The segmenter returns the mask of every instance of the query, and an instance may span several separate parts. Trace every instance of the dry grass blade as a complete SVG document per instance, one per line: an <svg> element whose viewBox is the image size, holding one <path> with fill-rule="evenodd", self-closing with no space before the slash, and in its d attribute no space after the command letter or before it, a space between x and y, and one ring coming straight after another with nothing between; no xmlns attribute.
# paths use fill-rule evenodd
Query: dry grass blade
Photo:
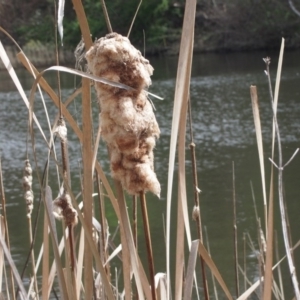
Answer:
<svg viewBox="0 0 300 300"><path fill-rule="evenodd" d="M190 82L192 58L193 52L194 27L196 4L196 0L186 1L185 13L184 17L181 43L176 82L173 113L170 147L169 160L168 179L167 198L166 243L166 253L167 267L166 265L168 293L167 299L170 299L170 237L171 215L171 201L172 197L174 166L179 123L180 113L184 105L184 100L186 104L188 100Z"/></svg>
<svg viewBox="0 0 300 300"><path fill-rule="evenodd" d="M131 260L129 248L129 243L127 239L126 238L126 224L119 219L120 223L120 230L122 249L122 263L123 269L122 267L124 283L125 300L129 300L131 293L131 269L130 260ZM122 211L123 204L125 203L125 199L123 190L121 185L119 181L115 181L115 185L120 209L121 217L127 215L127 211ZM143 292L142 291L142 289L140 285L139 293ZM130 238L130 234L127 233L127 238L131 239ZM137 280L137 285L138 287L139 283Z"/></svg>
<svg viewBox="0 0 300 300"><path fill-rule="evenodd" d="M126 205L122 188L121 184L118 182L116 182L118 201L120 209L120 216L119 220L122 224L124 230L126 241L127 246L129 251L131 267L135 276L136 284L140 300L145 299L144 294L145 292L146 299L151 299L151 292L149 287L149 283L142 269L141 263L138 260L136 249L134 245L133 238ZM144 289L144 293L143 292Z"/></svg>
<svg viewBox="0 0 300 300"><path fill-rule="evenodd" d="M105 262L104 265L108 264L110 261L122 251L122 244L119 245L119 246L114 249L114 251L113 251Z"/></svg>
<svg viewBox="0 0 300 300"><path fill-rule="evenodd" d="M48 227L48 223L46 211L44 213L44 227L43 232L44 230L43 237L43 258L42 277L42 299L48 299L49 297L50 292L48 289L49 269L49 242Z"/></svg>
<svg viewBox="0 0 300 300"><path fill-rule="evenodd" d="M167 293L166 278L166 274L164 273L157 273L155 276L155 283L158 300L163 300L167 299Z"/></svg>
<svg viewBox="0 0 300 300"><path fill-rule="evenodd" d="M58 280L61 292L61 294L64 299L69 299L66 284L64 277L63 270L60 258L58 247L57 235L55 222L53 214L52 201L53 201L51 188L48 186L46 187L45 198L45 209L47 214L48 222L50 230L50 235L51 237L53 250L56 263L57 272L58 276Z"/></svg>
<svg viewBox="0 0 300 300"><path fill-rule="evenodd" d="M83 135L82 148L83 176L83 188L84 210L84 217L86 221L87 229L90 235L92 235L92 227L93 205L93 201L92 197L93 191L93 173L92 168L93 164L92 133L93 133L92 118L91 104L90 97L90 84L87 78L83 78L82 83L82 131ZM85 291L85 296L87 299L91 299L93 294L93 275L92 270L93 262L93 258L91 250L89 249L87 239L85 242L84 269Z"/></svg>
<svg viewBox="0 0 300 300"><path fill-rule="evenodd" d="M256 135L258 150L260 165L261 177L263 193L264 207L265 219L266 225L267 227L267 208L266 189L265 178L264 157L262 135L260 118L259 111L259 106L257 92L256 86L251 86L250 89L250 93L251 97L252 105L254 120ZM268 232L266 227L266 235L268 235L267 232Z"/></svg>
<svg viewBox="0 0 300 300"><path fill-rule="evenodd" d="M144 228L144 233L146 244L147 253L148 259L149 272L150 282L151 286L152 300L156 300L157 299L156 295L155 286L155 282L154 275L155 277L154 264L153 255L151 238L150 231L149 221L145 194L146 193L142 192L140 194L140 199L142 215Z"/></svg>
<svg viewBox="0 0 300 300"><path fill-rule="evenodd" d="M272 291L272 273L273 251L273 196L270 200L269 205L268 217L265 216L265 221L267 225L266 235L267 237L266 267L265 268L264 293L264 299L271 299ZM264 205L266 205L265 176L264 160L263 153L263 147L261 127L259 111L258 99L256 86L251 86L250 89L252 104L254 120L256 132L257 142L259 155L261 175L263 189L264 201ZM266 206L265 207L265 215L267 212Z"/></svg>
<svg viewBox="0 0 300 300"><path fill-rule="evenodd" d="M248 299L248 298L258 287L262 282L264 279L263 277L258 280L251 286L241 295L240 296L237 300L244 300ZM286 255L280 259L272 268L272 270L274 270L286 259ZM291 250L295 250L296 248L300 246L300 239L293 247Z"/></svg>
<svg viewBox="0 0 300 300"><path fill-rule="evenodd" d="M189 259L188 264L185 281L184 294L183 299L186 300L190 300L192 295L193 281L193 275L195 270L197 258L197 254L199 245L199 240L194 240L196 241L192 241L192 242Z"/></svg>
<svg viewBox="0 0 300 300"><path fill-rule="evenodd" d="M79 241L78 254L77 264L76 285L77 289L76 293L77 299L80 299L80 295L81 281L83 269L84 251L84 232L83 228L81 228Z"/></svg>
<svg viewBox="0 0 300 300"><path fill-rule="evenodd" d="M222 288L228 299L233 300L233 299L224 281L215 264L209 255L209 254L202 243L200 241L199 243L199 247L198 249L205 262L210 269L212 273L215 277L219 283Z"/></svg>
<svg viewBox="0 0 300 300"><path fill-rule="evenodd" d="M2 234L0 234L0 243L3 251L8 263L9 264L14 276L19 288L21 298L24 299L29 299L26 297L28 297L25 289L16 267L10 253L10 250L8 249L4 239L3 238Z"/></svg>
<svg viewBox="0 0 300 300"><path fill-rule="evenodd" d="M7 54L1 42L0 43L0 56L12 79L22 98L27 108L29 109L29 102L25 93L17 76L11 64ZM33 120L34 120L42 135L45 141L47 140L39 123L35 115L33 113Z"/></svg>
<svg viewBox="0 0 300 300"><path fill-rule="evenodd" d="M1 157L0 158L0 198L2 210L1 222L4 224L0 223L4 226L1 226L1 234L5 237L5 241L7 245L8 249L10 249L10 244L8 228L7 220L6 207L6 203L5 192L3 182L2 166ZM11 291L13 299L15 299L15 287L14 283L12 270L10 270L9 275L10 277Z"/></svg>

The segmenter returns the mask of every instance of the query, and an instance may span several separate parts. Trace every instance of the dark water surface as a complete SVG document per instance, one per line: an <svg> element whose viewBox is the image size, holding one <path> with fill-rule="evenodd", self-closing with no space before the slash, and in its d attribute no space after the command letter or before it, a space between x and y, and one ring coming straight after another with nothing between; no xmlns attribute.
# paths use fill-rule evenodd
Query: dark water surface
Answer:
<svg viewBox="0 0 300 300"><path fill-rule="evenodd" d="M196 145L197 164L200 193L202 222L207 230L212 257L233 294L234 286L232 180L232 162L235 166L239 262L243 266L243 235L248 232L257 250L258 249L256 220L250 184L252 182L259 216L264 227L263 214L263 201L259 165L249 89L251 84L257 85L263 133L267 183L269 179L271 148L272 116L267 83L262 58L268 55L272 58L271 69L274 87L278 53L268 53L257 52L237 54L204 54L194 56L191 86L192 114L194 137ZM19 95L5 72L0 72L0 147L7 203L8 222L10 233L13 257L19 269L23 266L28 249L28 231L21 183L23 163L26 155L27 111ZM156 269L156 272L165 272L165 247L163 225L166 207L167 170L177 61L175 57L162 57L150 60L155 69L151 91L165 98L165 101L154 100L157 119L162 132L155 151L155 168L162 187L161 201L147 194ZM286 162L300 145L300 52L286 52L284 58L278 112L278 119L282 141L284 162ZM300 155L297 155L284 172L284 186L293 244L300 239L299 225L300 197ZM77 139L70 129L69 150L74 193L79 193L80 151ZM246 243L247 275L252 282L259 277L259 269L256 254ZM281 226L278 210L278 202L276 197L275 210L275 226L278 235L280 257L284 255ZM37 151L40 168L45 164L47 151L40 136L37 132ZM74 79L62 74L63 99L70 95L74 86ZM173 196L173 204L172 249L175 258L176 216L176 187ZM24 88L29 93L33 79L23 71L17 71ZM41 102L37 98L35 112L47 134L47 128ZM69 109L80 125L81 104L78 98ZM288 297L292 297L290 281L287 272L286 261L283 265L285 291ZM109 170L106 151L100 149L99 156L105 170ZM51 123L58 111L46 97ZM191 164L187 145L187 183L191 182ZM193 193L190 185L188 195L191 213L193 205ZM107 212L113 217L107 221L112 229L116 226L113 212ZM139 251L143 258L145 251L144 240L140 239ZM195 224L191 221L193 239L197 238ZM299 250L295 250L296 266L300 264ZM54 84L56 76L53 72L46 77ZM95 117L97 121L97 104L94 100ZM38 238L42 237L42 224L38 231ZM55 177L55 170L51 164L51 176ZM53 184L52 190L57 194L57 184ZM142 225L138 234L143 237ZM243 291L243 280L241 276L241 291ZM37 183L35 187L36 199L37 197Z"/></svg>

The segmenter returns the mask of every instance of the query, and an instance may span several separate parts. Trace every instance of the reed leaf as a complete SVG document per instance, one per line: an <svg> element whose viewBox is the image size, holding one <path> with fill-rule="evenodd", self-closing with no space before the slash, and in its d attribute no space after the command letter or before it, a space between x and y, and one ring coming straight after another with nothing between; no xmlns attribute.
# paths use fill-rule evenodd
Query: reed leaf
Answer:
<svg viewBox="0 0 300 300"><path fill-rule="evenodd" d="M92 135L93 131L92 118L92 114L90 96L90 83L86 78L82 78L82 131L83 135L82 146L83 177L83 193L84 208L84 217L86 221L87 228L86 229L92 236L92 227L93 205L93 201L92 197L93 191L93 179L92 175L93 173L92 169L93 161L93 146ZM93 258L92 253L90 249L87 240L85 242L84 268L85 292L85 296L87 299L91 299L93 294L93 276L92 272Z"/></svg>
<svg viewBox="0 0 300 300"><path fill-rule="evenodd" d="M12 258L10 252L2 235L1 233L0 235L0 244L5 256L8 263L12 271L15 278L17 284L19 288L20 293L20 297L23 299L27 299L27 297L28 297L25 289L16 267Z"/></svg>
<svg viewBox="0 0 300 300"><path fill-rule="evenodd" d="M84 250L84 232L83 228L81 228L79 242L78 253L77 264L76 283L76 289L77 287L76 295L77 299L80 299L80 293L82 281L81 281L83 269Z"/></svg>
<svg viewBox="0 0 300 300"><path fill-rule="evenodd" d="M131 267L130 260L131 260L129 247L131 237L130 232L126 227L128 218L127 211L127 207L125 204L125 198L123 189L120 182L115 180L115 184L120 211L121 218L120 223L120 231L122 247L122 263L123 269L122 267L124 283L125 300L130 299L132 291L131 290ZM142 292L142 287L137 279L136 279L139 295L140 296ZM122 218L123 215L123 220Z"/></svg>
<svg viewBox="0 0 300 300"><path fill-rule="evenodd" d="M193 275L195 271L196 264L199 244L199 240L193 240L192 243L188 263L185 281L184 292L183 300L190 300L192 295L193 281Z"/></svg>
<svg viewBox="0 0 300 300"><path fill-rule="evenodd" d="M54 218L53 214L52 201L53 201L51 188L48 186L46 187L45 198L45 207L47 215L49 227L50 229L50 235L51 237L53 250L55 259L57 272L58 276L58 280L61 292L61 296L65 299L69 299L67 289L66 283L64 278L63 269L60 258L60 256L58 248L58 244L56 227Z"/></svg>
<svg viewBox="0 0 300 300"><path fill-rule="evenodd" d="M170 238L171 216L171 205L172 199L173 179L174 169L176 148L178 133L181 109L188 105L187 104L189 93L193 49L194 27L196 4L196 0L186 1L185 13L184 16L179 58L176 81L172 125L170 146L169 159L168 177L167 200L167 207L166 212L167 216L166 223L166 261L167 283L168 290L167 299L170 299ZM181 287L178 287L178 294L179 296Z"/></svg>
<svg viewBox="0 0 300 300"><path fill-rule="evenodd" d="M233 300L233 299L224 281L215 264L211 258L209 254L202 243L199 240L199 246L198 250L203 258L205 262L210 269L212 273L215 277L219 283L228 299Z"/></svg>
<svg viewBox="0 0 300 300"><path fill-rule="evenodd" d="M157 273L155 276L155 281L156 291L158 299L159 300L163 300L167 299L167 293L166 278L166 274L164 273Z"/></svg>
<svg viewBox="0 0 300 300"><path fill-rule="evenodd" d="M267 213L266 204L265 178L265 171L264 164L262 135L258 100L257 90L256 86L250 86L250 92L255 126L257 141L259 156L261 176L263 191L264 202L265 210L265 221L267 225L266 235L267 237L266 267L265 268L264 293L264 299L271 299L272 289L272 272L273 250L273 198L274 197L270 198L269 207L269 214L267 218L266 213Z"/></svg>
<svg viewBox="0 0 300 300"><path fill-rule="evenodd" d="M42 276L42 299L48 299L49 297L50 292L48 288L49 272L49 244L48 225L48 221L46 211L44 213L43 240L43 246L42 244L43 250L43 257Z"/></svg>
<svg viewBox="0 0 300 300"><path fill-rule="evenodd" d="M135 276L135 279L139 297L140 300L144 299L144 292L147 299L151 299L151 292L149 287L149 283L143 270L141 263L138 258L134 244L130 223L126 205L122 188L120 183L116 182L116 186L117 190L118 200L120 211L120 217L119 221L123 223L122 224L124 230L124 234L126 239L126 243L129 251L131 267ZM124 244L121 246L124 247Z"/></svg>
<svg viewBox="0 0 300 300"><path fill-rule="evenodd" d="M0 57L8 72L15 85L27 108L29 109L29 102L21 84L11 64L8 56L0 40ZM41 133L44 138L45 142L47 140L39 123L34 113L33 115L33 119L35 122Z"/></svg>

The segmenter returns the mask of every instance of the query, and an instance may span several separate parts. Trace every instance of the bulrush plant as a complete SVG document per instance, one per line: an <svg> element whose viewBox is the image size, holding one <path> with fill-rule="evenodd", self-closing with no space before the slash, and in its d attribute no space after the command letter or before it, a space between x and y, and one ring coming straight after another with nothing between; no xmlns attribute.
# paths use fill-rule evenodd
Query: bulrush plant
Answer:
<svg viewBox="0 0 300 300"><path fill-rule="evenodd" d="M32 168L29 159L26 159L24 163L23 175L22 182L24 193L24 199L26 203L27 216L29 229L29 238L31 246L30 255L31 256L32 272L34 283L34 288L35 294L33 297L34 299L38 299L38 287L36 274L35 269L35 259L33 245L33 241L32 226L31 217L34 206L33 204L34 202L34 196L32 188Z"/></svg>
<svg viewBox="0 0 300 300"><path fill-rule="evenodd" d="M116 33L111 33L96 41L86 54L89 69L93 75L124 84L130 87L129 89L121 89L102 83L96 82L95 87L101 108L100 119L101 134L107 144L111 163L111 171L113 178L121 183L123 188L130 194L134 196L140 196L148 256L149 269L153 299L156 299L154 279L154 269L152 249L145 195L147 190L160 197L161 188L154 171L153 161L154 157L153 150L160 131L146 90L151 84L151 76L153 72L153 67L130 42L128 38Z"/></svg>

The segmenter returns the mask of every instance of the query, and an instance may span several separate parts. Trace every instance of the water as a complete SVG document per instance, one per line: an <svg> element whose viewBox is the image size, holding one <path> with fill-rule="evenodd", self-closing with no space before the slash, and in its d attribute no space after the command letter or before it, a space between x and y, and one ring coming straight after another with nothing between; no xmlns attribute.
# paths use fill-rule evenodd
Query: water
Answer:
<svg viewBox="0 0 300 300"><path fill-rule="evenodd" d="M259 216L263 221L263 201L259 165L249 89L251 84L257 85L263 133L267 184L269 179L271 148L272 117L266 77L264 71L263 57L272 56L271 71L274 86L278 53L256 53L213 54L195 55L193 62L191 89L193 132L196 145L197 166L199 182L202 222L207 230L212 257L232 293L234 293L234 271L233 248L232 165L234 161L237 210L239 262L243 266L243 235L248 232L257 249L257 231L255 213L250 184L252 182ZM7 203L8 223L10 232L13 257L19 269L23 266L28 247L28 236L21 182L23 162L25 156L28 113L19 95L5 72L0 72L0 145ZM148 206L154 250L156 272L165 272L165 251L163 227L163 220L165 215L168 159L174 91L177 63L176 57L163 57L150 60L155 69L151 91L164 97L164 101L154 100L157 118L162 133L155 150L155 168L162 187L161 201L147 194ZM300 136L299 74L300 52L287 52L284 59L278 110L278 118L283 148L284 161L287 161L299 146ZM284 172L284 185L293 243L300 239L298 212L300 208L299 172L300 157L298 154ZM80 164L80 149L75 135L69 130L69 149L73 181L78 183ZM254 253L247 244L246 248L247 264L247 275L252 282L259 277L258 263ZM275 209L275 227L278 232L280 256L284 255L281 226L276 198ZM74 79L62 74L63 99L70 95L74 86ZM39 167L44 166L46 150L40 135L36 130ZM45 117L40 101L36 100L35 112L47 133ZM18 72L25 90L28 92L33 82L24 70ZM80 100L76 100L69 108L71 113L80 124ZM175 249L176 189L175 187L172 208L174 224L171 249ZM286 295L291 297L291 286L284 261L284 281ZM109 169L105 150L100 150L99 157L105 170ZM187 144L187 183L191 182L191 163ZM46 99L51 121L53 121L57 110L50 101ZM193 206L193 191L189 185L188 190L190 214ZM145 256L145 248L144 241L140 239L139 250L141 257ZM197 239L195 224L191 220L192 238ZM109 221L112 230L117 224L113 216ZM55 73L47 75L50 82L55 83ZM300 263L298 249L295 253L296 265ZM97 105L94 99L95 119L97 119ZM42 228L38 228L38 239L42 236ZM54 183L53 190L57 192L57 187ZM141 225L139 235L143 236ZM241 277L241 290L243 290L243 282ZM75 185L76 194L80 189ZM187 143L191 141L187 134ZM51 169L54 173L53 164Z"/></svg>

